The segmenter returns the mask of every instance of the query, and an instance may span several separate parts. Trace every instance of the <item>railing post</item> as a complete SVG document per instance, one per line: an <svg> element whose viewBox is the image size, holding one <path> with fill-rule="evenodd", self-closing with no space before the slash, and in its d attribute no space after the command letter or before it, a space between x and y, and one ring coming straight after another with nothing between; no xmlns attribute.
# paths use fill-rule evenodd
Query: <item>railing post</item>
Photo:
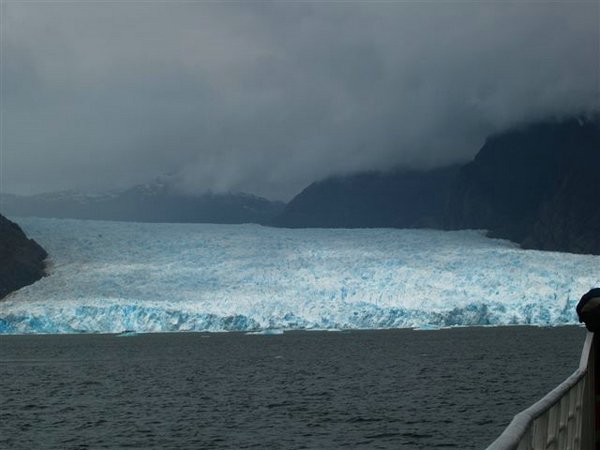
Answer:
<svg viewBox="0 0 600 450"><path fill-rule="evenodd" d="M600 450L600 409L600 400L598 396L600 393L600 370L597 366L600 362L600 357L598 354L600 347L598 340L600 339L595 332L590 353L591 360L588 364L589 369L588 379L590 380L589 387L589 404L594 406L589 413L589 429L591 430L590 443L591 445L587 448L593 448L597 450Z"/></svg>
<svg viewBox="0 0 600 450"><path fill-rule="evenodd" d="M596 365L600 358L596 357L599 347L597 342L598 336L594 335L589 353L587 364L587 373L585 379L582 407L581 442L581 449L586 450L600 450L600 446L596 437L600 436L598 419L600 419L600 415L598 409L600 405L596 396L596 386L599 382L600 370L597 370Z"/></svg>

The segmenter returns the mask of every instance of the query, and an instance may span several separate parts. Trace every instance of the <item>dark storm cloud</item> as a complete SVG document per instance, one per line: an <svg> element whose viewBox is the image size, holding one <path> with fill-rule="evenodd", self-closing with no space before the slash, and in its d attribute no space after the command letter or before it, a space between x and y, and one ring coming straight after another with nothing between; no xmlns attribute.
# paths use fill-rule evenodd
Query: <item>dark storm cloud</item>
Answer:
<svg viewBox="0 0 600 450"><path fill-rule="evenodd" d="M516 123L552 115L562 115L597 108L599 87L599 7L597 2L439 2L266 3L117 2L2 3L2 30L3 190L29 192L70 188L101 189L125 186L169 174L187 190L240 190L285 200L316 178L358 170L434 166L471 158L488 134Z"/></svg>

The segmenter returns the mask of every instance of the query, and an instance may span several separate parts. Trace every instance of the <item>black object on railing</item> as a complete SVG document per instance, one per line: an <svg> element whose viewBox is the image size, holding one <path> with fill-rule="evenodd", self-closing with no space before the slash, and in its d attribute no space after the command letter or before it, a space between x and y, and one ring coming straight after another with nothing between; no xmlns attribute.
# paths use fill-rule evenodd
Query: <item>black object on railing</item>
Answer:
<svg viewBox="0 0 600 450"><path fill-rule="evenodd" d="M594 288L583 295L576 308L577 313L579 318L579 322L584 322L587 329L592 332L596 332L600 331L600 288Z"/></svg>

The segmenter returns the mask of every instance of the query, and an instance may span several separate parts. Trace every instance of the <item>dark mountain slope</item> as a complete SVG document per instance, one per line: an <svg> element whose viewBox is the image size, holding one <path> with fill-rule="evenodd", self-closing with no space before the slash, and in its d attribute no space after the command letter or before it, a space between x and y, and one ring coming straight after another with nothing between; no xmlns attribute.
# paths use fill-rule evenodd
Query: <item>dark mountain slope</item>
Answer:
<svg viewBox="0 0 600 450"><path fill-rule="evenodd" d="M445 215L447 228L477 228L488 229L490 236L506 238L531 248L577 252L600 253L600 211L600 189L597 176L600 165L600 128L598 120L574 119L562 121L548 121L509 131L489 138L474 160L462 168Z"/></svg>
<svg viewBox="0 0 600 450"><path fill-rule="evenodd" d="M423 227L453 229L488 229L490 236L510 239L528 248L600 254L600 115L589 118L576 117L565 120L549 120L509 130L490 137L473 160L459 168L454 167L425 172L363 173L329 179L312 184L294 198L273 222L276 226L295 227L399 227L404 228Z"/></svg>
<svg viewBox="0 0 600 450"><path fill-rule="evenodd" d="M427 172L403 171L388 173L371 172L327 179L310 185L292 200L274 222L275 226L290 227L322 227L345 228L382 227L414 228L419 227L439 227L442 223L444 208L447 199L448 187L455 178L458 168L452 167Z"/></svg>
<svg viewBox="0 0 600 450"><path fill-rule="evenodd" d="M22 287L31 284L44 276L44 260L47 256L47 252L32 239L28 239L18 225L0 215L0 299L9 293Z"/></svg>

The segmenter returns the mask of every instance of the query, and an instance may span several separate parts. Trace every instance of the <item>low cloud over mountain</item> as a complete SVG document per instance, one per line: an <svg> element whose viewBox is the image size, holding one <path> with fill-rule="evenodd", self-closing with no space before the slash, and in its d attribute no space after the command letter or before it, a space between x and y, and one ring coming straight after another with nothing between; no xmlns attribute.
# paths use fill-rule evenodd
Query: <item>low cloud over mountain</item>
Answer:
<svg viewBox="0 0 600 450"><path fill-rule="evenodd" d="M585 112L598 107L599 83L598 2L352 2L346 3L196 2L2 2L2 179L0 191L27 194L68 189L103 190L143 183L169 172L187 192L242 191L286 201L315 179L365 170L430 168L471 159L488 135L515 124L545 117Z"/></svg>

